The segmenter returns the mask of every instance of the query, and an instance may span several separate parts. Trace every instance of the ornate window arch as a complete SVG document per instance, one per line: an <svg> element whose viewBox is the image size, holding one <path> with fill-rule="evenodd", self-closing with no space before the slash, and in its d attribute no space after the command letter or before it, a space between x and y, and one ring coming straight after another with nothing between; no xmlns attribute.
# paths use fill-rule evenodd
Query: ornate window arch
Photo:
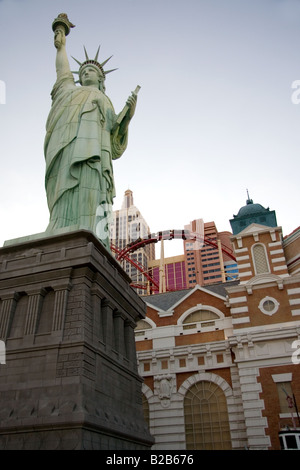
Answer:
<svg viewBox="0 0 300 470"><path fill-rule="evenodd" d="M138 337L144 336L146 331L149 330L150 330L156 327L156 325L151 319L147 318L148 319L142 319L138 321L135 330L135 336Z"/></svg>
<svg viewBox="0 0 300 470"><path fill-rule="evenodd" d="M259 274L270 273L270 268L268 259L265 245L260 243L256 243L258 244L255 244L251 247L253 263L254 264L255 274Z"/></svg>
<svg viewBox="0 0 300 470"><path fill-rule="evenodd" d="M149 329L155 328L156 326L156 325L150 318L146 318L146 319L139 320L135 329L135 331Z"/></svg>
<svg viewBox="0 0 300 470"><path fill-rule="evenodd" d="M198 305L187 310L178 320L178 325L182 325L184 329L192 328L197 326L214 326L215 322L224 318L224 314L216 308L209 305L198 304Z"/></svg>
<svg viewBox="0 0 300 470"><path fill-rule="evenodd" d="M186 450L228 450L232 448L227 405L227 398L232 395L232 391L228 384L221 378L213 374L204 373L198 374L188 379L181 387L179 391L184 394L184 413L186 446Z"/></svg>

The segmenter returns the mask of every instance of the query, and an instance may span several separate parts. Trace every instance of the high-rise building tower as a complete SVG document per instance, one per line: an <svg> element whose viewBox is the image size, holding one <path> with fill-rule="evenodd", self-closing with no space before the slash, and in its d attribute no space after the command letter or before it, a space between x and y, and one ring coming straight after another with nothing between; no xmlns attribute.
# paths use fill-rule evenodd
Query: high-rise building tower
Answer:
<svg viewBox="0 0 300 470"><path fill-rule="evenodd" d="M236 276L235 270L236 264L230 256L230 252L232 252L230 238L231 232L218 232L215 222L205 222L203 230L203 245L199 247L197 243L193 243L189 240L185 240L184 245L184 249L186 261L187 281L188 287L193 287L197 284L201 286L218 282L223 282L234 279ZM191 223L194 224L196 220Z"/></svg>
<svg viewBox="0 0 300 470"><path fill-rule="evenodd" d="M149 227L138 208L134 205L133 192L129 189L125 191L121 209L113 212L113 222L111 228L111 243L119 250L123 250L127 245L140 239L146 238L150 233ZM137 292L141 294L145 293L147 286L147 281L142 273L148 270L148 262L155 258L155 246L152 244L140 248L130 254L130 261L127 259L122 260L122 267L131 278L133 285L137 287ZM135 266L138 265L140 269Z"/></svg>
<svg viewBox="0 0 300 470"><path fill-rule="evenodd" d="M191 222L185 232L186 236L184 240L184 254L161 260L155 260L150 263L152 277L160 287L159 292L174 291L194 287L198 285L202 286L219 282L224 282L236 279L238 275L237 264L233 255L230 238L232 234L226 231L219 233L214 222L210 222L204 223L202 219L198 219ZM192 240L188 237L192 235ZM154 293L158 293L157 289Z"/></svg>

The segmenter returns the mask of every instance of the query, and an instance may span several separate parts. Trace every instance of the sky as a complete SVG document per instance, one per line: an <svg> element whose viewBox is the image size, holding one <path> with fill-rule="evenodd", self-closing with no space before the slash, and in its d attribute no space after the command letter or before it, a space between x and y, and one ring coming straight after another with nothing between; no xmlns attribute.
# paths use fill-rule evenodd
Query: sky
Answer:
<svg viewBox="0 0 300 470"><path fill-rule="evenodd" d="M298 207L300 192L299 178L300 116L300 0L84 0L0 0L0 247L7 240L41 232L47 228L49 217L44 182L45 165L43 149L46 122L51 104L50 92L56 79L52 23L59 13L65 12L75 26L67 38L67 51L72 70L79 68L71 56L84 61L83 44L92 57L100 44L100 62L113 55L106 67L119 69L106 77L106 91L117 113L121 111L128 97L137 85L141 86L135 115L130 123L128 147L122 157L113 163L117 196L114 202L114 210L120 209L125 190L132 189L135 203L153 232L172 229L182 229L193 220L200 218L206 222L215 221L218 231L231 231L230 221L246 203L248 190L252 201L276 211L277 221L286 236L300 225ZM181 242L165 242L165 256L183 253Z"/></svg>

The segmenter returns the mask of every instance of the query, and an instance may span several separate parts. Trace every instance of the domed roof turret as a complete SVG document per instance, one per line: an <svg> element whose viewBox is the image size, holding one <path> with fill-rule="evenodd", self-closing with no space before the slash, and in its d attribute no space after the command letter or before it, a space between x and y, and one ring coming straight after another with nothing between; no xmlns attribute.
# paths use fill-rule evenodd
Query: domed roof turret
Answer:
<svg viewBox="0 0 300 470"><path fill-rule="evenodd" d="M231 227L234 235L245 229L248 226L253 223L257 223L258 224L276 228L277 224L275 211L270 211L269 208L264 208L261 204L255 203L249 197L248 191L247 190L248 198L245 205L240 208L237 215L233 215L233 219L230 220Z"/></svg>
<svg viewBox="0 0 300 470"><path fill-rule="evenodd" d="M253 203L253 200L248 198L245 206L241 207L237 215L233 217L241 217L258 213L268 212L269 210L269 208L264 208L261 204L255 203Z"/></svg>

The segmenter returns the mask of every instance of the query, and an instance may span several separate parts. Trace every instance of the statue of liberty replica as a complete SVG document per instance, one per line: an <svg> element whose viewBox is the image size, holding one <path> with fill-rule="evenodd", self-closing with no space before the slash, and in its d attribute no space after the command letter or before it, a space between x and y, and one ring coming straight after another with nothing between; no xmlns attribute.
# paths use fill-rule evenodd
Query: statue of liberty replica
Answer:
<svg viewBox="0 0 300 470"><path fill-rule="evenodd" d="M75 59L79 66L79 71L71 72L66 50L66 37L74 26L69 20L66 14L62 13L53 21L54 43L57 50L56 61L57 79L51 94L52 104L46 126L46 135L44 148L46 163L45 185L50 216L50 221L46 231L50 234L64 228L70 231L81 229L91 230L108 250L110 249L109 236L109 226L115 190L112 161L121 157L127 147L129 123L134 114L139 87L131 94L123 110L117 115L110 100L105 93L105 83L106 75L114 70L103 70L110 57L102 63L98 62L99 48L94 59L90 59L85 49L85 60L81 62ZM73 73L79 74L78 82L74 81Z"/></svg>
<svg viewBox="0 0 300 470"><path fill-rule="evenodd" d="M66 50L66 38L73 27L66 14L60 14L52 24L56 54L57 79L52 90L52 105L46 124L45 152L46 166L45 183L50 216L49 225L45 232L7 241L0 251L0 340L5 346L5 364L0 366L0 450L71 450L75 449L104 450L142 450L151 448L154 442L143 412L142 390L143 382L138 372L135 339L135 329L138 321L146 317L146 304L130 285L131 279L110 252L109 224L115 190L112 162L123 154L127 145L129 123L135 112L138 88L131 95L120 113L116 114L110 100L105 93L106 64L108 60L98 61L99 50L91 60L85 50L85 60L80 63L77 71L80 85L76 84L69 66Z"/></svg>

